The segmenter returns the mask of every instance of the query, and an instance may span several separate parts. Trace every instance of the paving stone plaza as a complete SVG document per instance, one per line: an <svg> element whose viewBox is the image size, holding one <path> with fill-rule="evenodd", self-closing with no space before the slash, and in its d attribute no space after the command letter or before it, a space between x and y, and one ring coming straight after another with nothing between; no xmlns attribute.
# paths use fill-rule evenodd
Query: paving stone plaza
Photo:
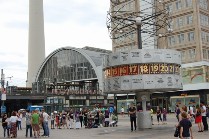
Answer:
<svg viewBox="0 0 209 139"><path fill-rule="evenodd" d="M119 116L119 120L118 127L104 127L100 128L84 129L85 128L77 129L56 129L50 130L50 139L68 139L66 138L75 139L126 139L174 139L175 137L173 136L175 128L174 125L177 124L177 121L174 114L169 114L168 116L168 120L167 124L163 124L157 125L156 115L154 115L154 124L152 128L152 129L139 130L135 132L131 132L130 127L129 117L127 115L124 117ZM193 128L192 126L193 131L193 135L194 139L208 139L209 133L209 132L204 132L200 133L199 134L197 125L193 123ZM25 135L25 123L23 118L23 122L22 125L23 129L22 130L18 130L18 137L16 138L21 139L26 138ZM3 128L0 128L0 139L3 138ZM41 130L41 134L43 134L43 130Z"/></svg>

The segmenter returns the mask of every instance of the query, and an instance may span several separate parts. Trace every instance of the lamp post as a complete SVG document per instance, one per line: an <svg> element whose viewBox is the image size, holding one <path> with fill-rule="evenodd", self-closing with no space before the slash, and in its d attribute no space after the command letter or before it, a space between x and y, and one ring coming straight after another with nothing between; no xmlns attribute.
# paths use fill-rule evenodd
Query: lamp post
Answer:
<svg viewBox="0 0 209 139"><path fill-rule="evenodd" d="M6 94L4 94L4 88L5 79L5 75L3 73L3 69L1 69L1 101L2 99L1 111L2 115L5 111L2 110L6 107L4 105L4 101L5 99L3 97L3 93L5 96Z"/></svg>
<svg viewBox="0 0 209 139"><path fill-rule="evenodd" d="M142 49L142 42L141 29L142 21L141 17L137 17L135 20L136 22L135 23L137 27L137 37L138 45L138 49Z"/></svg>

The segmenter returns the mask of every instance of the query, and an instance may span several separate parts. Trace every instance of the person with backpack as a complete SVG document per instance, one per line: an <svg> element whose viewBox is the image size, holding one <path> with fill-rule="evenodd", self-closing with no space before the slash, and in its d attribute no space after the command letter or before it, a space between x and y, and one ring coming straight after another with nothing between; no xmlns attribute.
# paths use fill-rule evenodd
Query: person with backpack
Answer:
<svg viewBox="0 0 209 139"><path fill-rule="evenodd" d="M4 130L4 137L6 137L6 132L7 130L7 135L8 139L10 135L9 132L8 124L9 126L8 122L7 118L8 120L7 114L4 114L2 118L2 126Z"/></svg>
<svg viewBox="0 0 209 139"><path fill-rule="evenodd" d="M188 117L188 116L187 112L182 112L181 115L182 119L179 123L180 129L180 139L193 139L192 128L192 124L187 117Z"/></svg>

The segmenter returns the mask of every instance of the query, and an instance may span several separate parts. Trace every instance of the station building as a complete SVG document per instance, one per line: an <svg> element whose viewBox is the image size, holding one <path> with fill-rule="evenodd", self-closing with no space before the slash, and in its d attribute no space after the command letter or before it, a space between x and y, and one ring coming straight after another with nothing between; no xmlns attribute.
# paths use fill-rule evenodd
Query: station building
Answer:
<svg viewBox="0 0 209 139"><path fill-rule="evenodd" d="M49 111L58 110L68 109L74 107L78 108L86 106L88 107L95 106L95 104L102 106L112 103L112 99L108 101L107 95L103 95L103 76L102 64L103 56L112 52L107 50L89 47L80 48L68 47L64 47L58 49L54 51L46 57L39 69L37 73L35 81L32 85L32 93L36 94L41 94L45 95L45 100L44 105L48 107Z"/></svg>

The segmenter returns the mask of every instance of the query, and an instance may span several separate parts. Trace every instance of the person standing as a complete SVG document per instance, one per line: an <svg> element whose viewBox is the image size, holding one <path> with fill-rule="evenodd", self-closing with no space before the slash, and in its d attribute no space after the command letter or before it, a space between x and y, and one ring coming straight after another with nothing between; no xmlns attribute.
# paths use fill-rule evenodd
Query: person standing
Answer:
<svg viewBox="0 0 209 139"><path fill-rule="evenodd" d="M135 132L136 130L136 109L133 105L132 103L129 109L129 111L131 126L131 132L133 132L133 125L134 123Z"/></svg>
<svg viewBox="0 0 209 139"><path fill-rule="evenodd" d="M198 132L203 132L202 121L201 108L198 107L196 111L195 120L195 122L198 126L198 130L199 128Z"/></svg>
<svg viewBox="0 0 209 139"><path fill-rule="evenodd" d="M40 116L39 118L38 110L35 110L33 114L32 115L32 123L31 121L34 133L34 136L35 138L40 137L40 133L39 120Z"/></svg>
<svg viewBox="0 0 209 139"><path fill-rule="evenodd" d="M82 129L83 121L83 111L80 111L79 113L79 117L81 126Z"/></svg>
<svg viewBox="0 0 209 139"><path fill-rule="evenodd" d="M22 130L21 124L22 122L22 113L20 112L18 112L17 116L18 118L18 122L17 120L18 126L17 124L18 130Z"/></svg>
<svg viewBox="0 0 209 139"><path fill-rule="evenodd" d="M201 102L200 104L201 108L202 122L204 127L204 131L208 131L208 126L206 114L206 107L204 103L205 102Z"/></svg>
<svg viewBox="0 0 209 139"><path fill-rule="evenodd" d="M164 107L163 112L163 124L168 124L166 123L167 121L167 111Z"/></svg>
<svg viewBox="0 0 209 139"><path fill-rule="evenodd" d="M39 119L39 123L43 129L44 133L43 131L43 135L40 136L46 136L46 134L44 126L44 118L43 117L44 109L42 109L39 116L40 116Z"/></svg>
<svg viewBox="0 0 209 139"><path fill-rule="evenodd" d="M95 120L95 124L99 126L99 111L97 111L95 117L94 118Z"/></svg>
<svg viewBox="0 0 209 139"><path fill-rule="evenodd" d="M65 127L65 125L68 130L69 128L67 124L67 114L68 113L64 112L62 114L62 125L64 129Z"/></svg>
<svg viewBox="0 0 209 139"><path fill-rule="evenodd" d="M9 139L9 130L8 126L9 128L9 123L7 121L7 114L4 114L2 120L2 126L4 130L4 137L6 137L6 130L7 132L7 136Z"/></svg>
<svg viewBox="0 0 209 139"><path fill-rule="evenodd" d="M188 117L188 116L187 112L182 112L181 115L182 119L179 123L180 129L180 138L183 139L193 139L192 132L192 128L191 130L192 124L187 117Z"/></svg>
<svg viewBox="0 0 209 139"><path fill-rule="evenodd" d="M18 119L17 114L14 110L12 113L12 116L10 118L11 129L10 130L10 137L12 138L16 138L17 136L17 121Z"/></svg>
<svg viewBox="0 0 209 139"><path fill-rule="evenodd" d="M124 116L124 109L125 108L121 107L121 114L123 118Z"/></svg>
<svg viewBox="0 0 209 139"><path fill-rule="evenodd" d="M43 110L43 124L45 132L45 137L49 137L49 125L48 127L49 116L45 111L43 108L42 112Z"/></svg>
<svg viewBox="0 0 209 139"><path fill-rule="evenodd" d="M180 105L176 105L176 111L175 109L176 117L179 123L179 116L181 112L179 106Z"/></svg>
<svg viewBox="0 0 209 139"><path fill-rule="evenodd" d="M152 125L154 125L153 120L153 112L154 112L152 108L150 109L151 115L151 119Z"/></svg>
<svg viewBox="0 0 209 139"><path fill-rule="evenodd" d="M50 117L51 121L51 129L55 129L54 126L55 114L53 113L52 112Z"/></svg>
<svg viewBox="0 0 209 139"><path fill-rule="evenodd" d="M88 113L86 109L83 111L84 123L86 129L87 127L87 119Z"/></svg>
<svg viewBox="0 0 209 139"><path fill-rule="evenodd" d="M71 110L69 114L70 114L69 117L70 121L69 119L70 123L70 129L73 129L74 127L74 114L72 110Z"/></svg>
<svg viewBox="0 0 209 139"><path fill-rule="evenodd" d="M32 117L30 112L27 110L25 117L26 119L26 135L24 136L28 137L28 129L30 132L30 137L32 137L32 129L31 120L32 118L30 117Z"/></svg>
<svg viewBox="0 0 209 139"><path fill-rule="evenodd" d="M110 122L109 115L109 111L107 110L105 110L105 127L108 127L109 125L109 120Z"/></svg>

